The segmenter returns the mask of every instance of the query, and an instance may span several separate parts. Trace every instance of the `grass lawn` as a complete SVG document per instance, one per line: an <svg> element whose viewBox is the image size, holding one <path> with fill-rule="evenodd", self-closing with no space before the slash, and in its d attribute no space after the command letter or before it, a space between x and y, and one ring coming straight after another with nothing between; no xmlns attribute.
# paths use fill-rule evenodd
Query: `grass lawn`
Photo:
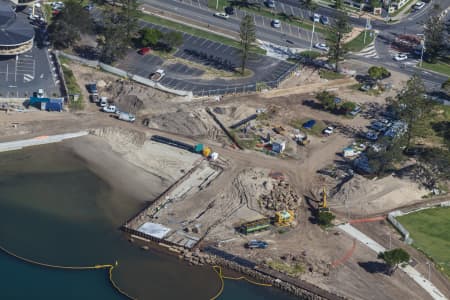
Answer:
<svg viewBox="0 0 450 300"><path fill-rule="evenodd" d="M216 6L218 3L217 10L218 11L223 12L225 7L229 6L229 1L227 0L208 0L208 7L216 10Z"/></svg>
<svg viewBox="0 0 450 300"><path fill-rule="evenodd" d="M426 69L440 73L445 75L450 76L450 64L442 61L438 61L437 63L433 64L423 61L422 67ZM420 63L417 65L420 66Z"/></svg>
<svg viewBox="0 0 450 300"><path fill-rule="evenodd" d="M240 43L237 41L230 38L226 37L206 31L191 27L184 24L179 23L152 15L143 14L140 18L153 24L157 24L175 30L180 31L199 37L224 44L236 48L240 48ZM256 46L254 46L251 51L251 52L265 55L266 51Z"/></svg>
<svg viewBox="0 0 450 300"><path fill-rule="evenodd" d="M354 52L358 52L362 50L368 46L374 39L375 35L373 31L372 31L367 30L362 32L355 38L346 44L348 50ZM366 31L366 36L365 43L364 40L364 35ZM372 36L370 36L370 33L372 33Z"/></svg>
<svg viewBox="0 0 450 300"><path fill-rule="evenodd" d="M403 7L397 10L393 13L388 16L393 17L397 16L401 11L402 11L410 4L412 4L410 3L416 0L410 0L402 6Z"/></svg>
<svg viewBox="0 0 450 300"><path fill-rule="evenodd" d="M70 109L79 110L83 109L84 105L83 103L83 99L80 88L72 71L64 64L68 62L66 60L65 60L60 61L62 65L62 69L64 74L64 78L66 83L69 94L69 95L78 94L79 96L78 100L74 102L71 98L69 101L69 107Z"/></svg>
<svg viewBox="0 0 450 300"><path fill-rule="evenodd" d="M310 129L306 129L302 127L303 124L312 119L308 118L304 118L302 119L297 119L291 120L289 124L293 127L298 129L308 134L317 135L315 136L320 136L322 135L322 131L327 127L325 123L324 122L320 120L316 120L316 122L314 126Z"/></svg>
<svg viewBox="0 0 450 300"><path fill-rule="evenodd" d="M442 272L443 271L449 278L450 276L450 207L445 208L434 208L421 211L396 218L409 231L413 240L414 240L413 245L431 257Z"/></svg>
<svg viewBox="0 0 450 300"><path fill-rule="evenodd" d="M329 70L321 69L319 72L319 74L321 78L330 80L341 79L345 77L345 75L334 72Z"/></svg>

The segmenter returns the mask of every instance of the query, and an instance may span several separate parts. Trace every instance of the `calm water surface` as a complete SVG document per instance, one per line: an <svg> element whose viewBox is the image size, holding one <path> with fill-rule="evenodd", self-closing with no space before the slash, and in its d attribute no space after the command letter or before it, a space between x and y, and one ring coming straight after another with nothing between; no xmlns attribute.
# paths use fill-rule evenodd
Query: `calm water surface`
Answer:
<svg viewBox="0 0 450 300"><path fill-rule="evenodd" d="M208 299L217 292L220 282L210 268L193 267L180 262L177 258L155 251L144 251L128 242L118 228L124 221L141 209L144 204L140 199L133 199L110 186L88 169L85 163L61 143L35 147L13 152L0 153L0 245L24 257L51 264L70 266L82 265L111 264L118 260L120 266L114 270L114 279L124 291L140 299ZM109 284L107 270L83 271L69 271L44 268L19 261L0 251L0 299L125 299ZM259 287L242 282L226 281L224 293L220 299L271 299L290 300L295 298L272 288Z"/></svg>

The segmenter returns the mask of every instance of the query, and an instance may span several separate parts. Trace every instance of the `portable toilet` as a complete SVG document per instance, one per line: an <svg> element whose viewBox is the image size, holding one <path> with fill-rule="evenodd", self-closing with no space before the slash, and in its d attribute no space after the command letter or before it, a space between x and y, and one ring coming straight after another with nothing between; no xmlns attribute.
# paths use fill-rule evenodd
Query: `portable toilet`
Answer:
<svg viewBox="0 0 450 300"><path fill-rule="evenodd" d="M204 145L202 144L197 144L196 146L195 144L194 151L196 153L201 153L203 151L204 147Z"/></svg>

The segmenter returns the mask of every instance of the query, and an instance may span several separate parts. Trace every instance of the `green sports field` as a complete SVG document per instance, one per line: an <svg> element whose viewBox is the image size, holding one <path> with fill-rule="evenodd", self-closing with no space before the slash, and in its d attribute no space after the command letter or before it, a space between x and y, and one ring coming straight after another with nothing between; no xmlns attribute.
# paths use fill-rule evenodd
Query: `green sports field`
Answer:
<svg viewBox="0 0 450 300"><path fill-rule="evenodd" d="M413 240L414 240L413 245L417 248L421 250L434 260L435 262L446 275L450 278L450 207L445 208L435 208L425 210L399 217L397 219L410 233Z"/></svg>

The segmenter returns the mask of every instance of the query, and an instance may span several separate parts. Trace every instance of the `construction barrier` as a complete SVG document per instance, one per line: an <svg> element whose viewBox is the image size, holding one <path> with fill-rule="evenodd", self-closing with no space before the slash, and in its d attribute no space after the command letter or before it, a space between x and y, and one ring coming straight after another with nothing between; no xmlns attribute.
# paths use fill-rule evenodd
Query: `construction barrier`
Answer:
<svg viewBox="0 0 450 300"><path fill-rule="evenodd" d="M105 269L109 269L109 278L110 282L115 289L121 294L129 299L136 300L138 299L132 296L131 296L125 292L117 285L113 279L112 271L118 266L117 260L114 265L110 264L97 265L91 266L62 266L43 263L32 260L18 255L12 252L1 246L0 245L0 250L9 255L19 260L32 264L42 267L57 269L72 270L92 270Z"/></svg>
<svg viewBox="0 0 450 300"><path fill-rule="evenodd" d="M224 284L224 279L233 280L244 280L251 284L253 284L259 286L270 287L273 285L271 284L260 283L247 278L245 276L235 277L223 276L223 272L221 267L216 265L217 266L213 266L214 271L218 274L219 277L221 282L221 286L217 294L215 295L211 298L209 299L213 300L217 299L223 293L225 282Z"/></svg>

